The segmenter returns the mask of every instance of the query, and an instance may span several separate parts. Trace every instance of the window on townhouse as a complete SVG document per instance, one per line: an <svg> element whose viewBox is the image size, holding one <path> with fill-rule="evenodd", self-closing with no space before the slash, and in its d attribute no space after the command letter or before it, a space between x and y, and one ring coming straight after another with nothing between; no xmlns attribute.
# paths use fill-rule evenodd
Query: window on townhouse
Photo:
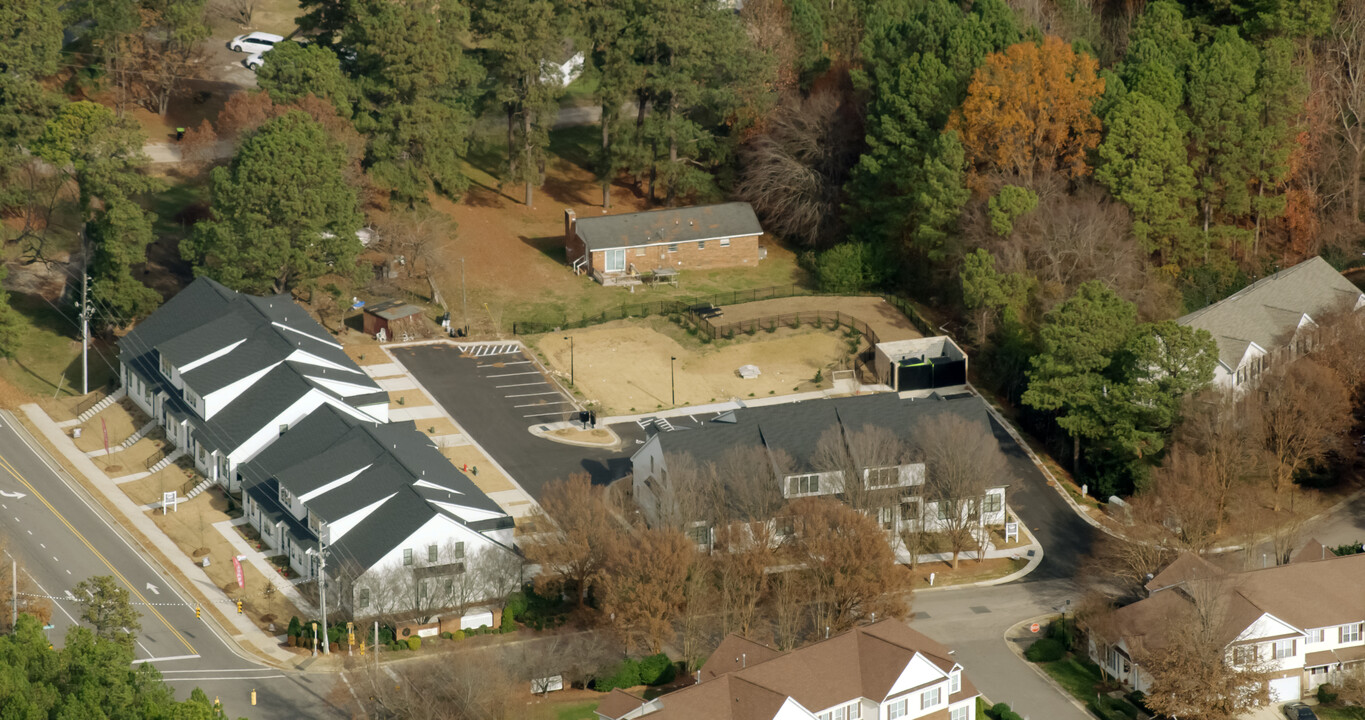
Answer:
<svg viewBox="0 0 1365 720"><path fill-rule="evenodd" d="M1344 625L1340 627L1340 643L1347 643L1360 642L1362 635L1362 623L1353 623L1355 624Z"/></svg>
<svg viewBox="0 0 1365 720"><path fill-rule="evenodd" d="M720 247L730 247L730 239L726 238L720 239Z"/></svg>
<svg viewBox="0 0 1365 720"><path fill-rule="evenodd" d="M409 566L413 565L414 561L414 554L412 549L403 549L403 566Z"/></svg>
<svg viewBox="0 0 1365 720"><path fill-rule="evenodd" d="M861 720L861 710L859 702L854 702L819 714L817 717L820 720Z"/></svg>
<svg viewBox="0 0 1365 720"><path fill-rule="evenodd" d="M901 699L888 704L888 720L897 720L907 715L908 707L907 699Z"/></svg>
<svg viewBox="0 0 1365 720"><path fill-rule="evenodd" d="M367 588L361 588L357 595L357 607L363 609L369 607L370 601L370 590Z"/></svg>
<svg viewBox="0 0 1365 720"><path fill-rule="evenodd" d="M950 507L951 503L945 500L941 500L934 504L937 512L937 518L942 521L949 520L951 508Z"/></svg>
<svg viewBox="0 0 1365 720"><path fill-rule="evenodd" d="M774 519L775 532L778 537L788 537L794 534L795 528L794 518L790 516L783 516Z"/></svg>
<svg viewBox="0 0 1365 720"><path fill-rule="evenodd" d="M173 367L167 358L164 355L160 357L160 368L163 375L169 378L172 377L173 371Z"/></svg>
<svg viewBox="0 0 1365 720"><path fill-rule="evenodd" d="M678 250L678 244L672 243L667 245L667 253L676 253Z"/></svg>
<svg viewBox="0 0 1365 720"><path fill-rule="evenodd" d="M1243 666L1255 663L1258 659L1259 654L1257 645L1245 645L1233 648L1233 654L1234 664Z"/></svg>
<svg viewBox="0 0 1365 720"><path fill-rule="evenodd" d="M921 709L923 710L935 707L941 702L941 688L936 687L921 693Z"/></svg>
<svg viewBox="0 0 1365 720"><path fill-rule="evenodd" d="M866 469L867 486L871 488L882 488L893 487L899 485L899 468L895 466L890 467L872 468Z"/></svg>
<svg viewBox="0 0 1365 720"><path fill-rule="evenodd" d="M455 543L454 560L463 560L465 557L465 543L462 541Z"/></svg>
<svg viewBox="0 0 1365 720"><path fill-rule="evenodd" d="M983 503L983 512L988 513L999 513L1002 509L1002 496L994 493L990 493L984 496Z"/></svg>
<svg viewBox="0 0 1365 720"><path fill-rule="evenodd" d="M890 507L882 507L877 509L878 521L883 529L890 531L895 529L896 517L896 508L892 506Z"/></svg>
<svg viewBox="0 0 1365 720"><path fill-rule="evenodd" d="M961 675L960 671L955 671L950 674L949 685L949 694L958 693L961 689Z"/></svg>
<svg viewBox="0 0 1365 720"><path fill-rule="evenodd" d="M1307 631L1307 644L1316 644L1325 642L1325 628L1318 628Z"/></svg>
<svg viewBox="0 0 1365 720"><path fill-rule="evenodd" d="M819 474L805 474L801 475L789 476L789 495L805 495L818 493L820 489Z"/></svg>
<svg viewBox="0 0 1365 720"><path fill-rule="evenodd" d="M439 558L438 546L435 544L430 544L428 547L428 562L433 563L437 562Z"/></svg>
<svg viewBox="0 0 1365 720"><path fill-rule="evenodd" d="M1293 657L1295 653L1295 641L1290 639L1273 642L1273 657L1278 660Z"/></svg>
<svg viewBox="0 0 1365 720"><path fill-rule="evenodd" d="M705 546L709 546L711 541L710 534L710 527L705 525L697 525L687 529L686 534L691 541L696 545Z"/></svg>
<svg viewBox="0 0 1365 720"><path fill-rule="evenodd" d="M963 706L952 709L950 713L949 720L968 720L970 707L966 706Z"/></svg>
<svg viewBox="0 0 1365 720"><path fill-rule="evenodd" d="M703 240L698 242L698 250L704 250L706 245L706 241Z"/></svg>
<svg viewBox="0 0 1365 720"><path fill-rule="evenodd" d="M287 508L292 504L292 496L286 488L280 486L279 493L279 498L281 503Z"/></svg>

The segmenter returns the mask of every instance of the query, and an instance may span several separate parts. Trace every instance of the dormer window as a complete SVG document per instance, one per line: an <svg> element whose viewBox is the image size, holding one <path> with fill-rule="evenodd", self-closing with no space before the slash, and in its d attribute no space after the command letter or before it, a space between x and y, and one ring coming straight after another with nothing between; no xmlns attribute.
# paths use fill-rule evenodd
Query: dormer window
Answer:
<svg viewBox="0 0 1365 720"><path fill-rule="evenodd" d="M164 355L160 355L160 369L162 374L167 378L171 378L173 374L173 367L169 360Z"/></svg>
<svg viewBox="0 0 1365 720"><path fill-rule="evenodd" d="M290 507L293 499L291 494L285 487L280 487L279 492L279 498L281 503L286 507Z"/></svg>
<svg viewBox="0 0 1365 720"><path fill-rule="evenodd" d="M949 683L949 693L952 694L959 692L961 689L961 672L956 670L950 674Z"/></svg>

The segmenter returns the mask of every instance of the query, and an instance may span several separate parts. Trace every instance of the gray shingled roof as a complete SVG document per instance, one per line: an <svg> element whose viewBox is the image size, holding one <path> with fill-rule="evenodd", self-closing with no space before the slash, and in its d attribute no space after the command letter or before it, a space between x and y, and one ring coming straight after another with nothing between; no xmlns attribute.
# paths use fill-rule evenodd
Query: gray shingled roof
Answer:
<svg viewBox="0 0 1365 720"><path fill-rule="evenodd" d="M902 399L892 392L851 397L815 400L739 409L722 415L733 415L734 422L719 421L713 418L695 429L681 429L657 435L664 453L691 454L698 462L714 462L731 447L755 447L762 443L773 449L779 449L790 455L794 463L788 472L811 472L822 470L811 465L811 458L822 435L831 428L842 425L845 432L856 432L868 424L887 428L908 442L913 442L915 428L934 416L951 412L991 430L991 420L981 398L968 393L945 397L936 394L921 399Z"/></svg>
<svg viewBox="0 0 1365 720"><path fill-rule="evenodd" d="M1179 324L1209 331L1218 344L1220 363L1235 371L1251 342L1270 352L1289 340L1304 315L1316 321L1326 314L1342 309L1352 309L1361 297L1361 291L1320 257L1315 257L1262 279L1224 299L1180 318Z"/></svg>
<svg viewBox="0 0 1365 720"><path fill-rule="evenodd" d="M575 220L576 231L589 250L675 243L763 234L763 230L752 208L748 203L730 203L584 218Z"/></svg>

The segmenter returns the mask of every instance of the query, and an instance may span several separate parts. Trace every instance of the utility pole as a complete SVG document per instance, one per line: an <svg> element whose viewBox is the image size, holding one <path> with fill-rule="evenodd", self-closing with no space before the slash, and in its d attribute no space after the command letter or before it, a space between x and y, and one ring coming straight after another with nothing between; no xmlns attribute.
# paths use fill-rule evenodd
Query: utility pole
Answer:
<svg viewBox="0 0 1365 720"><path fill-rule="evenodd" d="M17 561L12 558L12 612L11 633L13 633L17 623Z"/></svg>
<svg viewBox="0 0 1365 720"><path fill-rule="evenodd" d="M92 310L88 301L88 280L89 249L84 228L82 226L81 233L83 260L81 298L79 309L81 317L82 345L82 395L88 394L88 358L89 320Z"/></svg>
<svg viewBox="0 0 1365 720"><path fill-rule="evenodd" d="M461 256L461 279L462 301L463 324L465 335L467 336L469 327L468 323L467 302L467 293L465 281L465 259Z"/></svg>
<svg viewBox="0 0 1365 720"><path fill-rule="evenodd" d="M676 398L675 375L674 365L676 360L676 356L670 356L670 376L671 398L671 404L676 407Z"/></svg>
<svg viewBox="0 0 1365 720"><path fill-rule="evenodd" d="M374 623L374 654L376 662L376 678L379 671L379 628L377 620Z"/></svg>

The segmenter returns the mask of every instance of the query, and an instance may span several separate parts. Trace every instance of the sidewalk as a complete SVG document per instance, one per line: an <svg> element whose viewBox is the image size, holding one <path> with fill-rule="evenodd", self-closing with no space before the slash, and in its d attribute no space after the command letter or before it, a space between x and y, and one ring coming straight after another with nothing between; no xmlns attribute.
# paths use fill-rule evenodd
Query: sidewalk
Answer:
<svg viewBox="0 0 1365 720"><path fill-rule="evenodd" d="M837 380L830 389L746 399L735 398L729 401L701 405L683 406L638 414L598 418L598 425L603 426L624 423L634 423L647 418L660 418L683 417L696 414L718 413L752 407L787 404L805 401L854 395L862 393L891 391L890 387L861 385L854 380Z"/></svg>
<svg viewBox="0 0 1365 720"><path fill-rule="evenodd" d="M61 428L37 404L24 404L21 409L27 419L65 458L122 516L122 524L137 529L147 541L156 547L172 566L176 576L166 580L177 580L189 596L207 603L225 604L230 602L199 566L193 563L155 524L142 508L125 495L71 440ZM219 624L239 646L256 652L279 664L293 666L298 660L297 656L280 648L277 639L254 625L246 616L221 611L217 616Z"/></svg>
<svg viewBox="0 0 1365 720"><path fill-rule="evenodd" d="M986 559L1011 558L1029 558L1026 566L1011 574L997 578L970 583L939 585L927 588L916 588L917 593L976 587L986 587L1013 582L1021 579L1035 570L1041 563L1045 554L1044 549L1033 534L1029 530L1026 523L1019 522L1019 531L1029 540L1026 544L1011 548L997 548L988 541L988 548L985 554ZM918 563L937 562L950 563L953 555L949 553L923 554L918 556ZM910 558L899 543L894 549L898 563L908 564ZM962 555L975 560L976 552L969 552Z"/></svg>

